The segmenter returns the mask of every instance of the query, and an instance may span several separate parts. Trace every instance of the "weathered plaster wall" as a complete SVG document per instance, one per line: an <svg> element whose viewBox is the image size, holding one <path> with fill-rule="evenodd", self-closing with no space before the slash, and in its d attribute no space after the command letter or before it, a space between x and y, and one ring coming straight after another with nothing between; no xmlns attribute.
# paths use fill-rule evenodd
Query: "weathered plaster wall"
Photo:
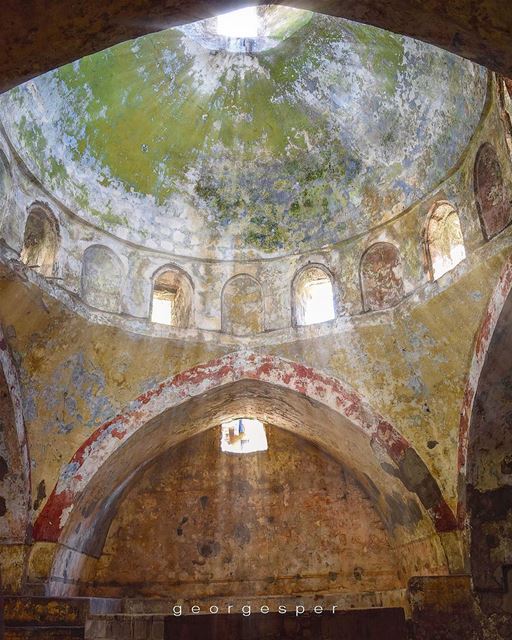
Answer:
<svg viewBox="0 0 512 640"><path fill-rule="evenodd" d="M473 335L501 262L500 256L490 260L492 253L485 253L488 262L477 267L433 298L417 299L413 306L420 305L412 314L414 324L410 323L411 307L404 308L400 332L391 324L374 323L353 324L348 334L318 336L312 329L310 339L284 345L278 351L336 373L359 389L413 441L445 490L455 498L456 468L454 450L458 417L458 397L462 396L465 374L471 355ZM59 469L93 429L155 381L233 348L200 344L191 348L181 343L144 338L115 329L90 325L64 309L49 297L14 283L3 282L2 299L8 303L3 310L3 321L17 327L16 337L10 332L12 343L22 364L26 409L34 452L34 493L38 493L44 479L48 495L55 482ZM442 344L446 354L433 362L430 354Z"/></svg>
<svg viewBox="0 0 512 640"><path fill-rule="evenodd" d="M371 497L397 544L408 549L400 558L405 575L427 572L444 573L450 567L454 570L461 564L452 541L457 520L444 501L437 484L413 449L393 427L371 409L363 398L339 381L304 365L243 351L194 367L158 384L131 403L115 418L106 422L92 434L63 469L57 485L35 523L34 532L37 541L59 541L60 545L52 570L51 592L70 595L87 572L90 559L101 552L103 539L123 489L140 469L162 451L212 426L241 415L257 416L314 442L349 467Z"/></svg>
<svg viewBox="0 0 512 640"><path fill-rule="evenodd" d="M84 592L91 595L126 596L170 596L188 598L227 595L287 594L316 591L381 591L400 587L399 564L383 524L368 498L350 475L336 462L304 440L277 428L267 427L268 451L242 455L221 453L218 427L186 441L158 459L125 495L110 529L93 582Z"/></svg>
<svg viewBox="0 0 512 640"><path fill-rule="evenodd" d="M467 484L466 505L468 516L468 535L470 543L471 569L475 587L480 596L482 607L489 614L509 613L509 622L512 618L512 601L510 596L512 555L510 544L512 537L512 457L511 416L512 409L510 352L511 348L512 296L509 294L498 320L481 374L474 402L469 431L469 439L467 453Z"/></svg>
<svg viewBox="0 0 512 640"><path fill-rule="evenodd" d="M0 542L10 544L20 544L25 543L28 531L27 511L30 498L29 489L30 471L28 465L27 445L21 408L21 396L19 387L17 383L17 373L8 351L8 347L0 327Z"/></svg>
<svg viewBox="0 0 512 640"><path fill-rule="evenodd" d="M473 346L473 339L490 291L507 251L505 243L502 255L487 254L488 259L433 298L420 299L389 316L387 321L355 323L341 333L318 336L310 330L310 336L280 345L269 345L265 350L313 365L347 381L412 441L440 484L453 509L457 504L456 446L460 405ZM117 328L94 325L66 310L52 298L16 281L2 280L2 323L15 328L9 341L19 362L25 414L31 447L33 490L36 495L43 482L48 496L62 467L94 429L117 413L121 408L161 379L232 350L234 346L156 339L125 332ZM45 503L44 498L33 513L34 518Z"/></svg>
<svg viewBox="0 0 512 640"><path fill-rule="evenodd" d="M173 445L193 429L177 411L176 432L166 431L169 441L147 438L132 442L133 460L106 457L99 486L78 477L85 458L91 470L111 443L125 434L112 419L122 410L134 418L165 380L232 352L240 364L251 347L257 357L271 354L316 369L317 394L323 393L321 375L328 374L364 399L369 414L394 427L392 444L381 436L363 441L341 438L339 420L320 412L309 395L296 402L284 395L275 413L285 426L310 438L360 471L359 481L393 534L401 576L462 571L462 537L453 518L460 499L457 456L460 417L477 329L512 242L511 227L500 231L511 196L512 173L502 108L497 104L494 79L478 127L485 86L483 72L388 35L371 40L388 64L381 69L364 40L365 28L344 27L362 76L350 72L351 90L376 77L375 94L355 93L371 107L382 91L389 93L396 112L406 116L397 124L396 137L362 140L370 158L391 166L406 125L411 143L427 131L428 148L418 148L418 165L393 176L361 169L353 180L364 180L360 190L330 191L332 175L314 173L316 159L323 158L325 130L315 119L303 123L300 108L280 115L303 132L318 129L319 139L263 139L266 162L284 144L286 152L277 157L300 176L298 207L277 198L276 210L262 209L262 216L245 216L237 203L221 200L200 179L225 175L210 169L216 152L229 139L236 151L221 158L225 167L252 160L253 134L264 130L258 109L262 104L230 87L231 95L251 103L254 132L241 145L237 134L248 126L242 117L215 128L198 116L196 130L209 135L203 159L192 155L200 170L187 176L195 198L209 214L196 227L213 238L196 242L197 255L172 255L178 244L151 245L151 238L132 235L131 223L152 218L157 232L169 232L167 215L143 201L129 189L118 202L127 206L127 223L119 224L106 205L92 216L84 200L67 210L68 182L61 169L90 171L109 158L100 156L102 140L87 140L84 149L52 163L61 138L23 140L1 136L0 213L0 317L19 380L30 450L32 508L28 524L57 535L39 538L28 559L29 588L40 588L52 572L53 588L67 588L65 571L87 580L110 519L95 519L103 507L111 514L130 479L122 470L160 453L159 444ZM333 275L337 318L326 325L296 328L292 324L292 285L295 274L310 262L321 264ZM156 327L148 321L153 275L170 261L191 276L193 320L191 329ZM436 202L450 202L460 218L467 258L437 281L431 281L424 241L427 218ZM401 295L385 301L395 308L365 313L359 272L362 255L375 243L391 243L399 252ZM33 202L49 207L59 222L59 248L52 278L44 278L19 264L26 219ZM486 244L475 195L475 162L481 144L493 144L504 186L498 190L499 218L495 236ZM147 181L155 166L152 145L137 139L118 169L132 174L135 187L151 197L171 197L164 175L187 158L170 155L158 185ZM283 62L279 82L294 86L308 103L307 116L326 103L337 119L343 110L340 92L324 84L329 75L318 58L309 70L323 77L314 88L286 73L299 71L292 59ZM222 290L232 277L244 274L262 286L261 300L245 288L232 298L231 311L240 312L241 304L260 311L260 320L241 331L231 326L222 333ZM187 402L197 432L236 408L240 388L228 388L209 399ZM74 67L93 87L83 96L72 86L73 100L85 99L95 112L85 138L100 130L103 81L93 62L87 59ZM394 73L402 46L406 63L433 66L451 76L449 91L441 95L421 74L411 79L408 65ZM56 484L90 490L72 496L80 507L70 516L74 501L62 503L58 522L43 519ZM260 90L269 77L258 78L265 58L273 74L279 53L267 52L234 67ZM87 251L93 244L107 247L120 271L109 266L82 279ZM402 104L404 86L419 88L422 108L438 106L439 114L413 129L409 118L419 113L412 103ZM285 184L268 186L265 175L282 176L272 162L255 168L254 183L269 187L268 198L292 191ZM278 395L250 392L241 405L263 414ZM175 220L179 228L172 242L188 242L183 227L198 220L187 206ZM2 553L20 575L27 560L21 543ZM65 529L67 517L70 524L99 522L94 539ZM96 195L127 186L119 175L113 183L104 171ZM72 72L69 68L37 82L63 87ZM279 211L298 218L287 222L285 243L274 220ZM327 220L320 195L324 189L339 206ZM19 91L29 105L55 97L50 90L39 94ZM105 311L97 311L83 303L84 283L102 290L87 301ZM491 554L497 570L509 551L500 543ZM375 188L379 180L389 179L397 189L390 195ZM333 57L342 51L339 33L329 34ZM98 68L114 64L117 52L100 54ZM205 69L229 64L224 52L216 62L208 58ZM110 153L135 142L120 135ZM309 205L303 192L311 182L318 188ZM183 381L180 390L188 400L194 384ZM65 537L54 562L55 540L63 530ZM337 167L345 155L338 149L329 156ZM147 51L123 45L136 60ZM126 93L126 103L140 117L134 97ZM108 424L104 446L95 430ZM324 233L336 242L318 250ZM393 456L393 442L408 444ZM388 156L372 156L372 144ZM344 133L332 120L328 122L343 139ZM321 89L327 102L315 103ZM493 204L494 187L486 193ZM352 209L348 220L339 218ZM355 128L364 137L360 122Z"/></svg>
<svg viewBox="0 0 512 640"><path fill-rule="evenodd" d="M23 586L26 572L26 544L30 542L31 527L30 522L31 497L30 472L27 437L22 409L22 398L17 369L0 324L0 592L5 593L19 592Z"/></svg>

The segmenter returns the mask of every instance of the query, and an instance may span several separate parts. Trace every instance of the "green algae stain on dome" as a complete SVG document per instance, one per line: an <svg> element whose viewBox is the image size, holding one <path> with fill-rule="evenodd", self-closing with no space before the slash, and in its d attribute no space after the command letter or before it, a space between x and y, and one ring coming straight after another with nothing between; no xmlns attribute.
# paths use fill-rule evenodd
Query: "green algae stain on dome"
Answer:
<svg viewBox="0 0 512 640"><path fill-rule="evenodd" d="M273 33L278 45L251 53L210 49L182 29L171 29L127 42L51 72L1 97L2 115L9 137L32 171L63 202L85 218L126 239L177 253L223 258L263 257L318 248L360 233L404 209L426 193L455 165L479 120L486 92L486 73L477 66L428 45L364 25L307 12L297 12L292 25L283 20Z"/></svg>

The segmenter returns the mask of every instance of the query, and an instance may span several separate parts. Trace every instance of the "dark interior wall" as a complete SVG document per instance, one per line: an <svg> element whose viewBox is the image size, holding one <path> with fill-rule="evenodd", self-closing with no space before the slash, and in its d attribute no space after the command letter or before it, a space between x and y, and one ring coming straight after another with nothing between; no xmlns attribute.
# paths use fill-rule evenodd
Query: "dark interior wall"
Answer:
<svg viewBox="0 0 512 640"><path fill-rule="evenodd" d="M474 585L485 607L493 611L504 611L512 614L512 384L512 296L509 297L501 313L498 324L489 348L476 395L471 424L468 457L468 481L467 494L470 528L470 539L471 567Z"/></svg>
<svg viewBox="0 0 512 640"><path fill-rule="evenodd" d="M122 41L178 24L189 22L234 9L247 4L239 0L197 0L185 3L174 0L113 0L107 3L100 3L89 0L74 2L38 0L5 0L0 6L0 40L3 45L0 51L0 92L42 73ZM374 0L289 0L288 4L331 14L367 23L433 43L501 72L510 77L512 73L512 13L507 2L499 0L444 2L437 0L388 0L384 3Z"/></svg>
<svg viewBox="0 0 512 640"><path fill-rule="evenodd" d="M395 554L382 524L369 499L339 464L305 440L274 427L267 427L269 451L242 455L222 453L220 449L220 428L211 429L166 452L148 469L126 495L112 524L97 569L95 583L86 589L87 595L124 596L178 596L191 598L224 595L291 594L301 592L358 592L401 588Z"/></svg>
<svg viewBox="0 0 512 640"><path fill-rule="evenodd" d="M240 640L294 640L314 638L318 640L405 640L407 636L404 614L402 609L383 609L379 610L343 612L301 615L283 615L276 613L251 615L245 617L241 615L209 615L193 617L167 618L165 626L165 638L176 640L225 640L229 638Z"/></svg>
<svg viewBox="0 0 512 640"><path fill-rule="evenodd" d="M17 436L14 411L9 386L0 363L0 543L14 544L25 541L27 525L26 515L28 495L21 457L20 447ZM0 586L8 592L9 588L0 572Z"/></svg>

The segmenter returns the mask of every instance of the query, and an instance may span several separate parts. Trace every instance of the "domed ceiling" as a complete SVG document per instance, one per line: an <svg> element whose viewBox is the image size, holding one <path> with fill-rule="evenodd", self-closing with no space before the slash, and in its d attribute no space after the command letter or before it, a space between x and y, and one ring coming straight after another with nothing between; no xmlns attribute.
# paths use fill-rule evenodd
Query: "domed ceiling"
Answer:
<svg viewBox="0 0 512 640"><path fill-rule="evenodd" d="M1 96L1 119L12 142L27 165L51 193L80 216L119 237L177 254L224 259L274 256L319 248L361 233L395 215L432 190L458 160L480 118L486 94L486 70L432 46L358 23L283 7L259 8L264 33L253 39L233 39L217 36L213 19L180 29L174 28L127 42L46 74Z"/></svg>

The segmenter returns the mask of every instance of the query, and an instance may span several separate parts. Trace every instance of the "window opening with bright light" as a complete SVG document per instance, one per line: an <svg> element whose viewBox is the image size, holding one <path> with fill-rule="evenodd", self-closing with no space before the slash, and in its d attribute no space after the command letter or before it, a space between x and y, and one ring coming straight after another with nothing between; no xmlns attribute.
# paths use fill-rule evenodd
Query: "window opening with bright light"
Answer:
<svg viewBox="0 0 512 640"><path fill-rule="evenodd" d="M294 320L296 325L310 325L328 321L335 318L335 310L333 286L331 278L325 270L318 266L313 265L301 271L294 280L294 294L295 316Z"/></svg>
<svg viewBox="0 0 512 640"><path fill-rule="evenodd" d="M436 280L452 269L466 257L464 241L459 216L450 204L444 203L436 206L430 215L428 220L426 234L426 247L430 262L432 280Z"/></svg>
<svg viewBox="0 0 512 640"><path fill-rule="evenodd" d="M153 294L152 309L151 319L153 322L170 325L173 325L173 308L176 295L176 290L169 290L164 288L160 289L155 287Z"/></svg>
<svg viewBox="0 0 512 640"><path fill-rule="evenodd" d="M258 22L257 7L248 7L217 16L217 31L219 35L231 38L254 38L258 36Z"/></svg>
<svg viewBox="0 0 512 640"><path fill-rule="evenodd" d="M311 282L307 288L305 306L305 312L304 317L306 325L314 324L330 320L334 318L334 307L332 287L330 280L326 278L324 279Z"/></svg>
<svg viewBox="0 0 512 640"><path fill-rule="evenodd" d="M229 453L249 453L268 450L268 446L265 429L263 423L256 419L244 418L239 418L222 424L221 437L221 451Z"/></svg>
<svg viewBox="0 0 512 640"><path fill-rule="evenodd" d="M170 265L157 272L153 278L153 289L150 312L150 317L153 322L181 328L189 328L191 320L193 295L193 287L190 279L185 272L178 267Z"/></svg>

